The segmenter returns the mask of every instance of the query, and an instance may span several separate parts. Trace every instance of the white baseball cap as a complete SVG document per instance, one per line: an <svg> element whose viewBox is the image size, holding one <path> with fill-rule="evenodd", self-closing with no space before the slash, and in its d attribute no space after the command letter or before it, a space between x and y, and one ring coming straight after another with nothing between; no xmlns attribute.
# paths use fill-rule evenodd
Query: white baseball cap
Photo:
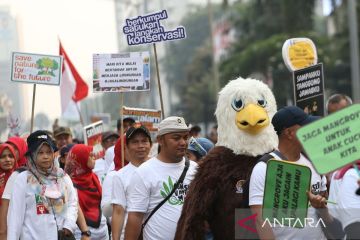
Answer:
<svg viewBox="0 0 360 240"><path fill-rule="evenodd" d="M158 128L158 131L157 135L159 136L170 133L177 132L185 132L190 130L190 129L186 124L184 118L176 116L171 116L161 121Z"/></svg>

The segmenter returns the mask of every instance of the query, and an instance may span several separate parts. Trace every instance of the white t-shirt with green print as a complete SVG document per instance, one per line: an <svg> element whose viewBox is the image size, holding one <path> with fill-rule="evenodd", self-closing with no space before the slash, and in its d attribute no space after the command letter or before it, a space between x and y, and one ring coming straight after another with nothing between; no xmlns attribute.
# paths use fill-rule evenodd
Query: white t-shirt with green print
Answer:
<svg viewBox="0 0 360 240"><path fill-rule="evenodd" d="M145 213L145 220L150 213L170 192L176 182L180 177L185 165L185 159L178 163L165 163L154 157L144 163L138 168L136 170L132 176L128 190L127 199L128 207L127 212L140 212ZM157 211L151 218L145 227L143 234L144 239L150 239L165 240L174 239L177 223L181 213L184 199L190 183L194 177L196 172L197 164L190 160L190 165L183 183L179 187L168 201L164 204Z"/></svg>

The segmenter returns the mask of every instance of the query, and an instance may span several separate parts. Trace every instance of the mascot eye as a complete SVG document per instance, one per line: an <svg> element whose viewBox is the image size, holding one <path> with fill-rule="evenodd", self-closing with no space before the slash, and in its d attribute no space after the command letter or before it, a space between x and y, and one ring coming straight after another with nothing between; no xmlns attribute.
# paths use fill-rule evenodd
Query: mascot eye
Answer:
<svg viewBox="0 0 360 240"><path fill-rule="evenodd" d="M267 103L268 102L264 99L260 100L258 100L258 105L260 105L262 107L266 107Z"/></svg>
<svg viewBox="0 0 360 240"><path fill-rule="evenodd" d="M240 99L238 100L234 99L231 105L234 110L238 112L239 111L244 107L243 101Z"/></svg>

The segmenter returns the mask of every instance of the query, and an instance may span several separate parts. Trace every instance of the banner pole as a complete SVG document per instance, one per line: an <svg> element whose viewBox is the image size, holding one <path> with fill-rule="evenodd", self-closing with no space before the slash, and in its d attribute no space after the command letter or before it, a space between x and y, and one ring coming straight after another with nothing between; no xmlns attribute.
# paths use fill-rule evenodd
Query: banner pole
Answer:
<svg viewBox="0 0 360 240"><path fill-rule="evenodd" d="M123 117L123 113L124 97L124 93L122 92L120 92L120 111L121 127L120 131L121 131L120 135L121 145L121 162L123 168L125 166L124 151L124 134Z"/></svg>
<svg viewBox="0 0 360 240"><path fill-rule="evenodd" d="M83 127L84 127L84 123L80 109L77 103L78 102L75 102L76 108L78 112L80 118L80 122L82 126Z"/></svg>
<svg viewBox="0 0 360 240"><path fill-rule="evenodd" d="M156 44L154 43L153 42L153 46L155 58L156 68L158 84L160 100L161 105L162 117L163 119L165 116L163 102L161 87L160 78L158 63L157 52L156 48Z"/></svg>
<svg viewBox="0 0 360 240"><path fill-rule="evenodd" d="M35 104L36 88L36 84L33 84L33 93L32 106L31 119L30 134L33 132L34 118L34 112Z"/></svg>

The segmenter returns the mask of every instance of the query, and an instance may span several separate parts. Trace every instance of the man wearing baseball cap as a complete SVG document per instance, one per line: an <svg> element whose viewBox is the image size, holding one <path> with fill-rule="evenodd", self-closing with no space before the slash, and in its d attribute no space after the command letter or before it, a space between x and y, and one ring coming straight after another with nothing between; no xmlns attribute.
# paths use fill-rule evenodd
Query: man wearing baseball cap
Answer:
<svg viewBox="0 0 360 240"><path fill-rule="evenodd" d="M185 159L189 135L189 129L182 117L173 116L165 119L159 124L157 138L161 150L159 154L144 163L136 169L131 179L131 184L128 188L127 201L128 221L126 226L125 235L125 239L137 239L143 232L143 239L152 239L163 240L174 239L177 223L181 213L182 208L188 187L193 178L196 171L197 163Z"/></svg>
<svg viewBox="0 0 360 240"><path fill-rule="evenodd" d="M321 226L313 227L307 225L303 228L282 227L270 226L264 223L262 216L262 207L264 194L265 180L267 165L267 161L270 159L285 160L309 167L312 173L310 190L308 196L311 201L323 201L323 196L326 192L326 178L317 173L311 163L302 153L302 147L296 136L296 131L303 126L316 121L319 117L307 115L303 110L295 106L288 106L279 110L274 116L272 120L272 124L278 136L279 142L277 150L263 156L255 166L251 175L249 191L249 204L252 211L257 217L256 226L260 239L326 239ZM307 216L317 222L319 217L316 213L315 208L309 207ZM328 218L321 216L322 220L326 222ZM325 230L331 230L326 227Z"/></svg>
<svg viewBox="0 0 360 240"><path fill-rule="evenodd" d="M120 135L117 133L113 131L107 131L102 133L102 142L101 144L105 151L109 148L115 145L116 141L119 139Z"/></svg>
<svg viewBox="0 0 360 240"><path fill-rule="evenodd" d="M60 126L54 130L54 135L56 142L57 148L60 149L64 146L65 146L72 143L72 135L71 131L69 127L64 127Z"/></svg>
<svg viewBox="0 0 360 240"><path fill-rule="evenodd" d="M148 155L152 144L151 136L147 128L141 125L134 125L127 130L125 136L125 146L126 160L130 163L123 167L117 171L113 171L108 174L104 182L104 187L108 180L109 177L113 176L111 181L112 185L112 192L110 202L112 205L112 233L113 239L123 239L124 235L127 216L127 203L126 199L128 191L129 185L134 183L130 181L133 174L138 167L148 159ZM121 140L118 140L115 146L115 155L114 162L121 163Z"/></svg>

